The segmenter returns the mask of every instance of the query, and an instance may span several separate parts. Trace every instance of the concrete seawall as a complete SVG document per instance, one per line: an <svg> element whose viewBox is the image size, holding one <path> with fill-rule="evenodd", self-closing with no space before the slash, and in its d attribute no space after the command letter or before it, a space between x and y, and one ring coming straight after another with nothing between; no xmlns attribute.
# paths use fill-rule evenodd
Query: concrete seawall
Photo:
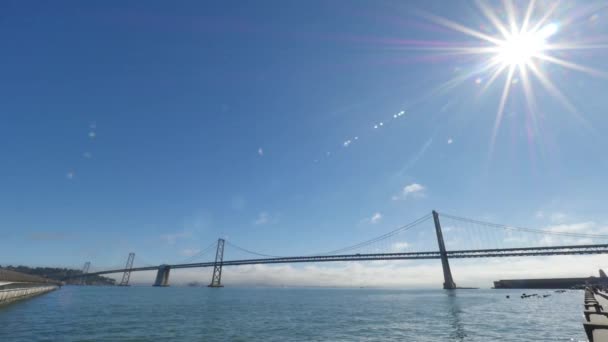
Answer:
<svg viewBox="0 0 608 342"><path fill-rule="evenodd" d="M22 284L14 283L9 286L0 286L0 305L19 300L28 298L55 290L59 287L55 285L49 285L43 284L39 285L31 286L31 284Z"/></svg>
<svg viewBox="0 0 608 342"><path fill-rule="evenodd" d="M608 342L608 310L608 294L593 287L586 287L585 292L584 311L585 321L584 325L585 331L590 342Z"/></svg>

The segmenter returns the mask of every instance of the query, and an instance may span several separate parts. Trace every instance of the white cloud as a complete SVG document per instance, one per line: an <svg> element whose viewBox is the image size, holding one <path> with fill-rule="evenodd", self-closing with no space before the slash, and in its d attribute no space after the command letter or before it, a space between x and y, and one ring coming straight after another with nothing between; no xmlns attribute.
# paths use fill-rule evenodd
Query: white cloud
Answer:
<svg viewBox="0 0 608 342"><path fill-rule="evenodd" d="M185 248L187 249L182 249L180 252L181 255L184 256L189 257L198 254L200 251L200 249L194 248Z"/></svg>
<svg viewBox="0 0 608 342"><path fill-rule="evenodd" d="M547 230L558 233L591 233L591 230L596 226L595 222L584 222L569 224L560 224L553 226L549 227Z"/></svg>
<svg viewBox="0 0 608 342"><path fill-rule="evenodd" d="M559 212L555 212L551 214L550 219L552 222L557 223L562 223L567 217L567 215L563 213Z"/></svg>
<svg viewBox="0 0 608 342"><path fill-rule="evenodd" d="M254 224L258 225L262 225L268 223L269 221L269 214L266 212L262 212L258 214L258 216L254 222Z"/></svg>
<svg viewBox="0 0 608 342"><path fill-rule="evenodd" d="M396 200L405 199L409 197L424 197L426 188L424 186L417 183L413 183L408 185L407 185L403 188L401 193L392 197L393 200Z"/></svg>
<svg viewBox="0 0 608 342"><path fill-rule="evenodd" d="M391 246L391 250L395 252L402 252L407 249L411 245L407 242L403 241L401 242L397 242L392 244Z"/></svg>
<svg viewBox="0 0 608 342"><path fill-rule="evenodd" d="M252 222L256 225L274 224L278 222L278 218L276 216L264 211L259 213L257 218Z"/></svg>
<svg viewBox="0 0 608 342"><path fill-rule="evenodd" d="M450 137L447 141L447 144L452 144L453 143L453 139L451 138Z"/></svg>
<svg viewBox="0 0 608 342"><path fill-rule="evenodd" d="M257 152L259 156L264 156L264 152L262 148L260 147Z"/></svg>
<svg viewBox="0 0 608 342"><path fill-rule="evenodd" d="M418 193L424 191L425 189L425 187L417 183L413 183L404 187L403 192L406 194Z"/></svg>
<svg viewBox="0 0 608 342"><path fill-rule="evenodd" d="M567 224L558 224L542 228L544 230L556 233L585 234L596 235L604 235L608 234L608 226L601 226L591 220L586 222L582 222ZM605 243L606 239L600 239L591 237L577 236L544 235L540 240L539 244L543 246L556 245L567 245L590 244Z"/></svg>
<svg viewBox="0 0 608 342"><path fill-rule="evenodd" d="M608 234L608 227L603 227L592 221L565 223L565 222L570 216L560 211L550 212L539 210L534 214L537 219L546 220L552 224L541 229L555 233L585 234L598 235L603 235ZM572 236L548 235L544 235L538 240L533 240L543 246L556 245L568 245L585 244L604 243L605 239L599 242L597 238L581 236L580 237Z"/></svg>
<svg viewBox="0 0 608 342"><path fill-rule="evenodd" d="M382 220L383 216L380 212L375 212L369 220L370 223L372 224L376 224L380 222Z"/></svg>
<svg viewBox="0 0 608 342"><path fill-rule="evenodd" d="M552 212L548 213L542 210L538 210L535 214L536 219L546 219L546 218L553 223L563 223L568 217L565 213L559 212Z"/></svg>
<svg viewBox="0 0 608 342"><path fill-rule="evenodd" d="M184 239L192 237L192 233L186 231L182 231L180 232L164 234L163 234L159 237L167 243L171 245L175 244L178 239Z"/></svg>
<svg viewBox="0 0 608 342"><path fill-rule="evenodd" d="M350 139L345 141L344 141L343 145L344 147L348 147L352 142Z"/></svg>
<svg viewBox="0 0 608 342"><path fill-rule="evenodd" d="M66 173L66 177L68 180L72 180L74 178L75 174L73 171L69 171L71 172Z"/></svg>
<svg viewBox="0 0 608 342"><path fill-rule="evenodd" d="M205 230L213 225L213 219L212 214L206 211L202 210L198 210L190 216L184 217L182 229L182 233L177 233L184 237L190 237Z"/></svg>
<svg viewBox="0 0 608 342"><path fill-rule="evenodd" d="M596 226L595 222L589 221L591 222L585 222L570 224L561 224L555 225L545 228L545 230L558 233L584 233L582 234L592 233L592 231Z"/></svg>

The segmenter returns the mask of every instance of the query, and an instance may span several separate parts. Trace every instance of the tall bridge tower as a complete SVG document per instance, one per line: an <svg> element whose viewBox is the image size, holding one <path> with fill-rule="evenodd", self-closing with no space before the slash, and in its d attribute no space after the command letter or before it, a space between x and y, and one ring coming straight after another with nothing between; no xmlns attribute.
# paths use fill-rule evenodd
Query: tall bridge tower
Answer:
<svg viewBox="0 0 608 342"><path fill-rule="evenodd" d="M438 213L433 209L432 213L434 221L437 238L440 252L440 256L442 264L444 279L443 289L456 289L456 285L453 280L450 268L444 241Z"/></svg>
<svg viewBox="0 0 608 342"><path fill-rule="evenodd" d="M122 279L119 285L120 286L128 286L129 280L130 280L131 268L132 270L135 254L136 253L131 252L128 257Z"/></svg>
<svg viewBox="0 0 608 342"><path fill-rule="evenodd" d="M211 284L207 287L215 287L213 288L224 287L221 283L222 268L223 262L223 258L224 246L225 240L221 238L218 240L213 274Z"/></svg>
<svg viewBox="0 0 608 342"><path fill-rule="evenodd" d="M84 265L83 267L81 281L80 280L80 285L86 285L86 275L88 274L90 266L91 263L88 260Z"/></svg>

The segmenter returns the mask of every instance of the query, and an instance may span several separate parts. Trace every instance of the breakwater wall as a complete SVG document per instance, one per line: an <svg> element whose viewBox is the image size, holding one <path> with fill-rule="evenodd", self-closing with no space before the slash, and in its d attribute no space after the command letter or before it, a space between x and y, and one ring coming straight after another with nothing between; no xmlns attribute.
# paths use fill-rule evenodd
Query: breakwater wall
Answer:
<svg viewBox="0 0 608 342"><path fill-rule="evenodd" d="M22 287L17 284L12 284L11 288L4 288L0 287L0 305L18 300L29 298L38 295L46 293L57 289L59 287L55 285L38 285L32 286L29 284L23 284L26 285Z"/></svg>
<svg viewBox="0 0 608 342"><path fill-rule="evenodd" d="M587 287L585 290L584 314L585 318L584 328L590 342L608 342L608 310L608 294L593 287Z"/></svg>

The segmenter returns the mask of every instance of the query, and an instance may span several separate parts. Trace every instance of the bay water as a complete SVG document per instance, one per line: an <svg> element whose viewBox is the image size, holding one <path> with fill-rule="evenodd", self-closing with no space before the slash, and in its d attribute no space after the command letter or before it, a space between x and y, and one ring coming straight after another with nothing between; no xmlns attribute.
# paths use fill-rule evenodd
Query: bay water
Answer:
<svg viewBox="0 0 608 342"><path fill-rule="evenodd" d="M559 293L549 290L438 290L287 288L257 288L127 287L65 286L59 290L40 296L0 307L0 342L15 341L586 341L583 325L583 292L574 290ZM521 299L520 295L525 292L551 295Z"/></svg>

